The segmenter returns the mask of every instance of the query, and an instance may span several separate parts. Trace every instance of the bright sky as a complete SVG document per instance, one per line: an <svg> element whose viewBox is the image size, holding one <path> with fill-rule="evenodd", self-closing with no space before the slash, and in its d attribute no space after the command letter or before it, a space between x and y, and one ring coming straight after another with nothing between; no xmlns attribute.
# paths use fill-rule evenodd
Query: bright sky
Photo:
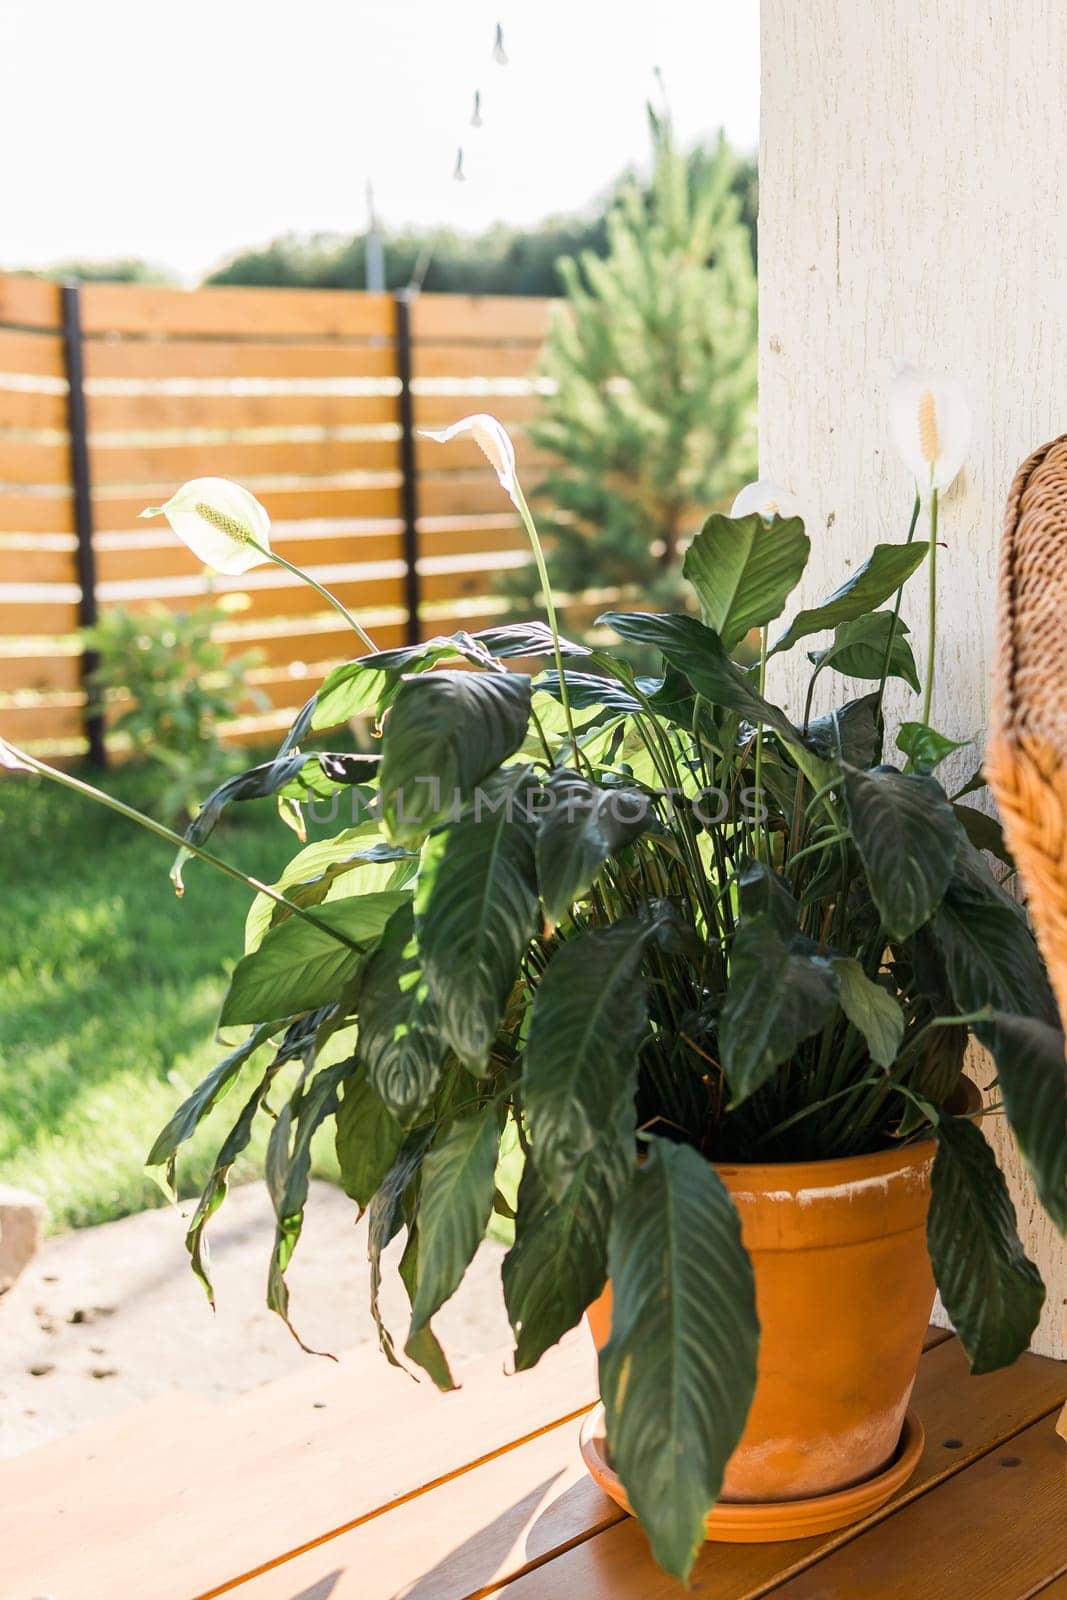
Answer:
<svg viewBox="0 0 1067 1600"><path fill-rule="evenodd" d="M42 265L63 257L141 256L175 270L189 282L234 251L289 231L350 233L364 227L367 180L386 224L446 224L470 232L498 219L521 224L586 205L623 167L646 156L644 101L656 92L652 69L662 68L679 135L687 142L723 126L738 147L754 149L758 130L758 0L440 0L0 0L0 268ZM508 66L491 61L496 22L502 22ZM480 88L483 128L469 126L475 90ZM457 149L462 143L467 182L452 182Z"/></svg>

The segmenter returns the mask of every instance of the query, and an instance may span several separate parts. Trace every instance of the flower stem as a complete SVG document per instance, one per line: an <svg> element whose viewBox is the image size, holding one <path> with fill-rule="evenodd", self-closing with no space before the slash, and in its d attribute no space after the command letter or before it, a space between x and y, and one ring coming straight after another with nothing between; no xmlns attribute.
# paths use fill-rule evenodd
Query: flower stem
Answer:
<svg viewBox="0 0 1067 1600"><path fill-rule="evenodd" d="M938 515L938 491L932 488L930 506L930 527L928 564L929 578L928 655L922 714L922 722L929 727L935 675L937 574L936 566Z"/></svg>
<svg viewBox="0 0 1067 1600"><path fill-rule="evenodd" d="M513 483L512 496L530 542L544 598L546 615L553 640L555 662L560 684L560 694L576 769L580 764L579 750L565 677L557 616L542 545L530 508L517 478Z"/></svg>
<svg viewBox="0 0 1067 1600"><path fill-rule="evenodd" d="M275 564L283 568L307 584L331 605L345 620L364 644L369 653L378 654L374 641L352 614L340 601L306 572L287 560L276 552L258 544L255 540L250 540L254 547Z"/></svg>
<svg viewBox="0 0 1067 1600"><path fill-rule="evenodd" d="M149 831L186 853L202 860L254 892L267 897L357 952L361 946L270 886L251 877L212 853L187 841L170 828L103 791L12 746L7 746L27 769L103 806Z"/></svg>
<svg viewBox="0 0 1067 1600"><path fill-rule="evenodd" d="M884 737L884 721L883 706L897 625L899 621L904 587L903 583L897 590L893 614L893 621L889 633L879 686L876 710L876 727L878 731L878 755L881 760ZM905 542L908 546L913 542L917 528L921 507L921 499L917 487L907 537Z"/></svg>
<svg viewBox="0 0 1067 1600"><path fill-rule="evenodd" d="M761 723L757 728L754 768L754 781L757 803L763 807L762 781L763 727ZM758 680L758 691L761 699L765 698L766 677L769 640L769 625L764 624L761 634L761 641ZM770 850L769 837L765 828L765 841L767 848L767 859L770 860ZM766 807L763 815L766 819Z"/></svg>

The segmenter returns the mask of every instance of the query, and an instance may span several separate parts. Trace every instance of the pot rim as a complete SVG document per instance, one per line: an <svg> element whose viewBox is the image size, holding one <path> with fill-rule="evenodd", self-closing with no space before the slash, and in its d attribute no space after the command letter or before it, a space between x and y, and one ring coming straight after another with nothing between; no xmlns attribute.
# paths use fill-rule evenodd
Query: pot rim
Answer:
<svg viewBox="0 0 1067 1600"><path fill-rule="evenodd" d="M713 1162L715 1170L729 1192L804 1190L808 1191L834 1188L895 1176L932 1162L936 1153L936 1137L929 1137L915 1143L854 1156L794 1162L763 1162L759 1163ZM949 1104L957 1113L973 1114L982 1108L981 1092L971 1079L963 1076Z"/></svg>

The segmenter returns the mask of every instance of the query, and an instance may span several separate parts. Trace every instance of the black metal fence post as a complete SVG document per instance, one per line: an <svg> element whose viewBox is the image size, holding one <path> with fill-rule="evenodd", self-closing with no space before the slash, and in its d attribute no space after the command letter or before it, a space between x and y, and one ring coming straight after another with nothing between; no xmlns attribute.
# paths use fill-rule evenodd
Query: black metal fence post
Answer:
<svg viewBox="0 0 1067 1600"><path fill-rule="evenodd" d="M418 520L418 492L413 403L411 390L412 372L411 297L403 291L394 296L396 357L400 385L398 412L400 431L400 454L403 531L404 599L407 614L406 627L408 644L418 643L421 637L419 555Z"/></svg>
<svg viewBox="0 0 1067 1600"><path fill-rule="evenodd" d="M70 465L77 550L77 570L81 596L78 610L82 627L93 627L98 619L90 468L88 447L79 285L72 283L62 285L62 320L65 366L68 389L68 425L70 440ZM85 697L84 720L90 760L101 767L107 765L104 716L100 694L91 681L98 664L97 652L83 648L81 663L81 675Z"/></svg>

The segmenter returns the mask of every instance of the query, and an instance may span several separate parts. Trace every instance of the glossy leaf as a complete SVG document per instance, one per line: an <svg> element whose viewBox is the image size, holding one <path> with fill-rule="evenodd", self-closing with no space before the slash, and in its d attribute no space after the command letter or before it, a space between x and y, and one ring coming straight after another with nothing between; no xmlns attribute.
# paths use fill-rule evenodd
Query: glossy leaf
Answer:
<svg viewBox="0 0 1067 1600"><path fill-rule="evenodd" d="M853 838L866 872L870 891L890 936L903 940L929 919L943 899L959 848L960 831L949 802L935 779L917 774L904 774L891 767L880 767L867 772L851 769L845 783L846 812Z"/></svg>
<svg viewBox="0 0 1067 1600"><path fill-rule="evenodd" d="M367 822L312 843L294 855L273 887L295 905L307 908L352 895L402 888L413 876L419 860L415 853L385 843L373 822ZM245 952L257 948L268 929L292 917L295 913L263 893L255 897L245 919Z"/></svg>
<svg viewBox="0 0 1067 1600"><path fill-rule="evenodd" d="M1004 1178L992 1151L979 1129L966 1119L943 1117L937 1127L938 1148L933 1170L931 1203L927 1228L931 1259L943 1302L975 1375L1010 1364L1027 1349L1046 1296L1039 1273L1026 1256L1017 1233L1015 1213Z"/></svg>
<svg viewBox="0 0 1067 1600"><path fill-rule="evenodd" d="M932 773L945 758L971 741L954 741L920 721L911 721L901 724L896 737L896 747L908 758L907 770L927 774Z"/></svg>
<svg viewBox="0 0 1067 1600"><path fill-rule="evenodd" d="M995 883L977 852L963 840L955 870L933 924L954 999L961 1012L970 1012L984 1007L1044 1021L1051 1027L1059 1027L1058 1013L1042 961L1023 908Z"/></svg>
<svg viewBox="0 0 1067 1600"><path fill-rule="evenodd" d="M729 984L719 1023L719 1052L734 1107L749 1097L781 1065L789 1059L797 1046L831 1019L837 1006L837 984L827 960L812 953L796 938L791 940L778 929L770 911L742 921L733 941Z"/></svg>
<svg viewBox="0 0 1067 1600"><path fill-rule="evenodd" d="M258 1027L217 1065L185 1099L154 1141L145 1162L148 1167L167 1165L169 1186L173 1189L173 1164L178 1147L192 1136L201 1121L219 1102L231 1088L254 1051L264 1045L281 1024L267 1021Z"/></svg>
<svg viewBox="0 0 1067 1600"><path fill-rule="evenodd" d="M365 1068L358 1065L356 1071L344 1081L336 1121L335 1143L342 1185L345 1191L362 1209L368 1206L392 1166L404 1137L400 1125L371 1085Z"/></svg>
<svg viewBox="0 0 1067 1600"><path fill-rule="evenodd" d="M366 1068L369 1082L393 1116L404 1126L420 1111L437 1085L448 1049L441 1032L437 1011L424 976L415 937L413 910L408 902L392 914L379 945L368 962L361 987L358 1057Z"/></svg>
<svg viewBox="0 0 1067 1600"><path fill-rule="evenodd" d="M381 935L390 916L408 897L406 891L384 891L315 908L316 925L294 916L268 932L259 947L236 963L222 1008L221 1026L259 1022L312 1009L333 1001ZM350 944L341 942L329 929L341 934Z"/></svg>
<svg viewBox="0 0 1067 1600"><path fill-rule="evenodd" d="M863 769L870 767L875 760L877 745L877 694L871 694L849 702L831 712L812 720L807 729L806 742L816 755L826 761L839 761Z"/></svg>
<svg viewBox="0 0 1067 1600"><path fill-rule="evenodd" d="M410 842L454 816L475 787L520 747L526 735L530 709L530 680L525 674L441 671L404 681L396 694L384 732L380 784L383 822L387 836L395 843Z"/></svg>
<svg viewBox="0 0 1067 1600"><path fill-rule="evenodd" d="M786 650L800 640L861 616L881 605L903 585L926 557L927 545L921 541L908 544L877 544L869 559L830 596L816 607L800 611L785 632L775 641L772 654Z"/></svg>
<svg viewBox="0 0 1067 1600"><path fill-rule="evenodd" d="M409 1337L417 1335L456 1290L487 1230L494 1199L496 1162L500 1141L500 1126L495 1110L489 1109L454 1121L442 1141L434 1146L424 1161L418 1215L418 1270Z"/></svg>
<svg viewBox="0 0 1067 1600"><path fill-rule="evenodd" d="M484 802L472 806L457 824L431 839L425 846L415 905L419 952L445 1037L460 1058L477 1072L483 1069L517 976L522 955L536 926L537 900L535 854L537 785L528 768L511 768L494 775L482 785Z"/></svg>
<svg viewBox="0 0 1067 1600"><path fill-rule="evenodd" d="M685 1580L704 1544L704 1518L719 1494L726 1465L743 1431L755 1386L758 1331L752 1268L742 1245L738 1215L714 1168L692 1148L653 1137L646 1164L637 1172L616 1208L610 1235L609 1268L613 1292L612 1336L600 1357L600 1380L611 1458L660 1565Z"/></svg>
<svg viewBox="0 0 1067 1600"><path fill-rule="evenodd" d="M706 622L719 635L726 650L732 650L752 628L760 628L779 616L804 571L811 548L801 519L776 517L769 526L759 514L736 518L712 514L690 544L683 561L683 574L697 593Z"/></svg>
<svg viewBox="0 0 1067 1600"><path fill-rule="evenodd" d="M654 818L650 798L637 789L599 787L572 770L557 770L550 774L543 785L547 803L537 833L536 856L539 890L546 920L554 927L569 913L573 902L586 892L602 865L627 843L640 835Z"/></svg>
<svg viewBox="0 0 1067 1600"><path fill-rule="evenodd" d="M536 991L525 1054L522 1093L534 1158L551 1197L563 1200L582 1160L603 1142L624 1155L633 1153L638 1050L647 1026L646 994L640 971L648 929L634 918L626 918L608 928L598 929L565 941L553 957Z"/></svg>
<svg viewBox="0 0 1067 1600"><path fill-rule="evenodd" d="M874 611L837 625L832 643L824 650L813 653L812 660L821 668L829 666L843 675L863 679L880 680L884 669L890 677L901 677L917 694L920 689L913 653L906 637L908 630L902 619L895 619L891 611Z"/></svg>
<svg viewBox="0 0 1067 1600"><path fill-rule="evenodd" d="M1041 1201L1061 1232L1067 1232L1067 1069L1062 1029L1032 1017L995 1012L990 1021L976 1030L996 1060L998 1087L1007 1118L1032 1176Z"/></svg>
<svg viewBox="0 0 1067 1600"><path fill-rule="evenodd" d="M846 1017L865 1038L872 1061L888 1068L894 1064L904 1035L905 1019L898 1000L884 987L868 977L859 961L850 957L832 957L830 963L838 983L840 1006Z"/></svg>

